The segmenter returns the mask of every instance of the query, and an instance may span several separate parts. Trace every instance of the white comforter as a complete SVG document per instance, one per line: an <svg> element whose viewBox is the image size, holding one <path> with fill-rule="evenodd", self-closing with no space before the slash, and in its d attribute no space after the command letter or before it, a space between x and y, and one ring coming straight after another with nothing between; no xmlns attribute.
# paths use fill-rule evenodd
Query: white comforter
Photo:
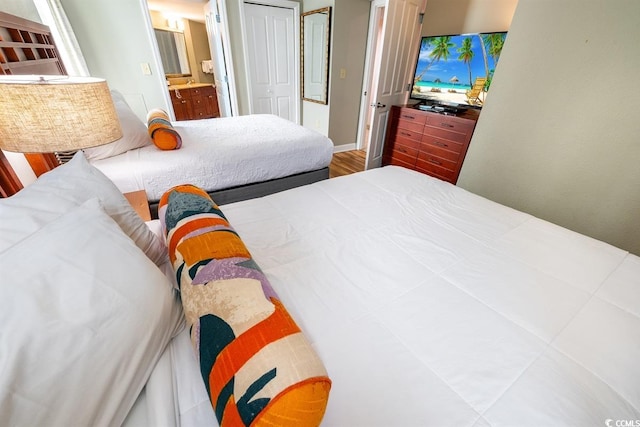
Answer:
<svg viewBox="0 0 640 427"><path fill-rule="evenodd" d="M402 168L386 167L222 207L287 307L320 354L334 383L323 425L330 426L588 426L617 425L616 420L640 420L640 257L479 197L454 186Z"/></svg>
<svg viewBox="0 0 640 427"><path fill-rule="evenodd" d="M174 126L181 136L183 144L181 149L170 151L162 151L151 145L91 163L113 181L121 191L126 192L145 189L149 200L157 201L167 189L179 184L190 183L209 191L217 190L274 179L327 167L332 159L333 145L330 139L314 131L273 115L252 115L226 118L175 122Z"/></svg>

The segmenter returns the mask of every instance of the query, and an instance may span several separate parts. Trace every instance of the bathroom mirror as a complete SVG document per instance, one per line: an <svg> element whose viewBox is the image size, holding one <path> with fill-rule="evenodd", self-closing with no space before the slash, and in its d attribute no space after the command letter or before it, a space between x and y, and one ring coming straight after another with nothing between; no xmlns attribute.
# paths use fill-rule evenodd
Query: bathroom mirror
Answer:
<svg viewBox="0 0 640 427"><path fill-rule="evenodd" d="M191 72L188 59L185 38L183 32L154 28L157 42L165 74L168 77L172 77L191 76Z"/></svg>
<svg viewBox="0 0 640 427"><path fill-rule="evenodd" d="M323 104L328 104L329 49L331 13L331 6L306 12L301 15L302 53L302 99L308 101Z"/></svg>

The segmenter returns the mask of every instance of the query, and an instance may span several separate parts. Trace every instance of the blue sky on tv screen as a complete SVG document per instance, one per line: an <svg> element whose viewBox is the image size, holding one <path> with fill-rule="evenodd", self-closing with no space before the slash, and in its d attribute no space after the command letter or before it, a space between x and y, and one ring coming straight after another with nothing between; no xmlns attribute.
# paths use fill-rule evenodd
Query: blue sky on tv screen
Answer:
<svg viewBox="0 0 640 427"><path fill-rule="evenodd" d="M447 60L441 59L432 63L432 65L425 71L428 65L432 60L430 56L434 48L433 43L425 48L421 47L415 75L416 77L420 76L423 83L439 81L443 83L455 83L465 86L470 86L477 77L483 77L486 75L482 51L480 44L480 38L475 34L466 35L452 36L450 40L455 46L450 49ZM471 81L469 78L469 70L467 64L457 58L461 55L458 50L462 45L464 39L471 36L473 57L471 61ZM490 71L495 69L495 64L493 59L487 52L488 67ZM435 37L430 38L432 41Z"/></svg>

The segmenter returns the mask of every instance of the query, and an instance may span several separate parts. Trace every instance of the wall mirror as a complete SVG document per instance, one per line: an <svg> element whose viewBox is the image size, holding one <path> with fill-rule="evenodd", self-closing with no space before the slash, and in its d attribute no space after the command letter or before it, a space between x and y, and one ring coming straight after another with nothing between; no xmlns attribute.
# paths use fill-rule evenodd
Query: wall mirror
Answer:
<svg viewBox="0 0 640 427"><path fill-rule="evenodd" d="M168 77L172 77L191 76L191 72L188 59L184 32L154 28L156 38L165 74Z"/></svg>
<svg viewBox="0 0 640 427"><path fill-rule="evenodd" d="M331 6L306 12L301 15L302 37L302 99L308 101L323 104L328 104L329 51L331 12Z"/></svg>

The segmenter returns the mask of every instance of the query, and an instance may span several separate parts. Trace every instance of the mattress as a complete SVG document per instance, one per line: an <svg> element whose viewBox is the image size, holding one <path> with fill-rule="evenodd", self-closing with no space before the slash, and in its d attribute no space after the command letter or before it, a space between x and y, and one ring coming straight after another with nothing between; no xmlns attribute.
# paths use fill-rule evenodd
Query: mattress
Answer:
<svg viewBox="0 0 640 427"><path fill-rule="evenodd" d="M93 165L99 169L113 181L121 191L126 192L144 189L150 201L157 201L167 189L179 184L190 183L199 186L208 192L275 179L328 167L333 154L333 142L321 134L274 115L252 115L234 117L175 122L174 126L182 138L182 146L179 150L163 151L152 145L129 151L110 158L92 161Z"/></svg>
<svg viewBox="0 0 640 427"><path fill-rule="evenodd" d="M333 384L323 426L499 426L614 425L617 420L639 423L640 414L640 257L472 194L460 188L407 169L391 166L324 181L260 198L221 207L324 362Z"/></svg>

